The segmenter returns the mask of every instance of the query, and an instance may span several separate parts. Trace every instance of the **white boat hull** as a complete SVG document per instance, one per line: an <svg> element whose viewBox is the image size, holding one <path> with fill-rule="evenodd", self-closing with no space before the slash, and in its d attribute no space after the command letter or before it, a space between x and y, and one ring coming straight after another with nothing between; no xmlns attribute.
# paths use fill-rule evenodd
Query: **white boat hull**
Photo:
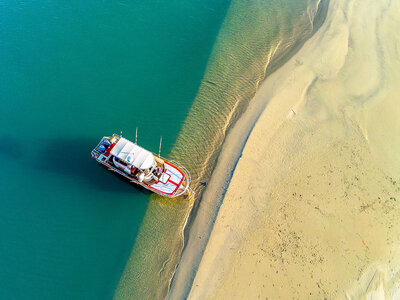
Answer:
<svg viewBox="0 0 400 300"><path fill-rule="evenodd" d="M191 191L189 187L190 183L190 174L185 168L174 161L169 161L165 158L157 157L164 162L164 168L158 179L149 184L144 182L141 182L135 178L127 168L127 167L119 163L117 163L110 158L114 157L110 153L112 149L107 149L104 153L98 152L99 147L105 139L110 141L114 138L121 138L117 135L113 135L112 137L104 137L92 152L92 157L96 159L97 162L104 166L109 170L117 173L123 176L132 182L160 195L171 198L183 195ZM111 143L111 148L114 146Z"/></svg>

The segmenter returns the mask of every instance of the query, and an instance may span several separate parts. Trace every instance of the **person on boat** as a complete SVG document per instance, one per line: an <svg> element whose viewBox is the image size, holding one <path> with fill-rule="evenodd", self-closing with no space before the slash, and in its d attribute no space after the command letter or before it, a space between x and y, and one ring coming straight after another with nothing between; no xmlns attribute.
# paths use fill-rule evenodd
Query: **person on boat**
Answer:
<svg viewBox="0 0 400 300"><path fill-rule="evenodd" d="M143 182L143 181L145 177L144 171L143 173L141 170L138 176L138 180L139 182Z"/></svg>
<svg viewBox="0 0 400 300"><path fill-rule="evenodd" d="M154 168L152 173L154 173L152 174L158 177L161 175L162 171L161 167L157 167L155 168Z"/></svg>

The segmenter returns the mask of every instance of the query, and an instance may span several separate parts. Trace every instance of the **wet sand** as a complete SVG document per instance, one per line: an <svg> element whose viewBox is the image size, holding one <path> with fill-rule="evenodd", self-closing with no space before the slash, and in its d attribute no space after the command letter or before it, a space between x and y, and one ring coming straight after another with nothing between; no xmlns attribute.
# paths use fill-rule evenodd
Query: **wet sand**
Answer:
<svg viewBox="0 0 400 300"><path fill-rule="evenodd" d="M154 195L149 203L130 256L115 293L115 299L163 299L167 294L186 241L186 222L192 211L196 211L198 203L207 203L199 200L209 180L227 133L245 109L271 66L276 65L308 39L315 28L315 24L319 19L317 15L319 1L299 0L284 0L274 1L266 0L249 2L237 0L229 2L229 8L220 29L210 55L203 79L174 146L167 158L176 160L188 169L192 178L191 187L195 192L194 197L182 197L171 199ZM188 52L189 57L193 60L192 53Z"/></svg>
<svg viewBox="0 0 400 300"><path fill-rule="evenodd" d="M248 126L257 119L236 166L190 290L189 299L318 298L382 298L399 296L400 244L400 117L400 77L399 72L400 36L397 30L400 24L400 3L395 1L331 0L326 21L321 28L290 61L273 74L261 85L249 110L247 122L238 122L229 134L222 153L228 153L232 145L240 145L238 133L248 131ZM223 174L224 161L222 154L215 171ZM190 258L196 253L183 253ZM191 234L191 240L200 238ZM258 119L258 108L262 111Z"/></svg>

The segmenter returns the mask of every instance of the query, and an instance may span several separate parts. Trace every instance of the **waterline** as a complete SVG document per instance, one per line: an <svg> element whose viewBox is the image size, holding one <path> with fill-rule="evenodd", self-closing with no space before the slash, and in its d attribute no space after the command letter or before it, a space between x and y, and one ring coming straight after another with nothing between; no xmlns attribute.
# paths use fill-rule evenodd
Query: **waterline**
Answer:
<svg viewBox="0 0 400 300"><path fill-rule="evenodd" d="M232 2L219 34L208 64L206 72L195 100L169 157L182 163L192 174L192 186L197 196L169 201L156 196L152 197L132 253L114 298L164 298L168 291L169 284L180 258L184 243L182 233L191 210L198 208L199 200L210 178L227 133L247 107L261 81L289 55L293 50L313 33L314 28L310 24L309 8L314 7L312 11L317 11L319 1L286 1L264 1L250 5L237 1Z"/></svg>

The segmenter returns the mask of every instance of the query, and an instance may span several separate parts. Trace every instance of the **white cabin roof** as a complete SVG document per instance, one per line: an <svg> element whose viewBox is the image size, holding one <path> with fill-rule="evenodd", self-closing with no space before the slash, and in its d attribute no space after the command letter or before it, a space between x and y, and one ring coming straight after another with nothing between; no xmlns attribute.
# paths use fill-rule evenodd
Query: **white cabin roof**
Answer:
<svg viewBox="0 0 400 300"><path fill-rule="evenodd" d="M121 137L117 143L112 149L111 154L117 157L126 163L134 166L142 170L151 168L155 161L153 154L149 151L133 143L126 139Z"/></svg>

